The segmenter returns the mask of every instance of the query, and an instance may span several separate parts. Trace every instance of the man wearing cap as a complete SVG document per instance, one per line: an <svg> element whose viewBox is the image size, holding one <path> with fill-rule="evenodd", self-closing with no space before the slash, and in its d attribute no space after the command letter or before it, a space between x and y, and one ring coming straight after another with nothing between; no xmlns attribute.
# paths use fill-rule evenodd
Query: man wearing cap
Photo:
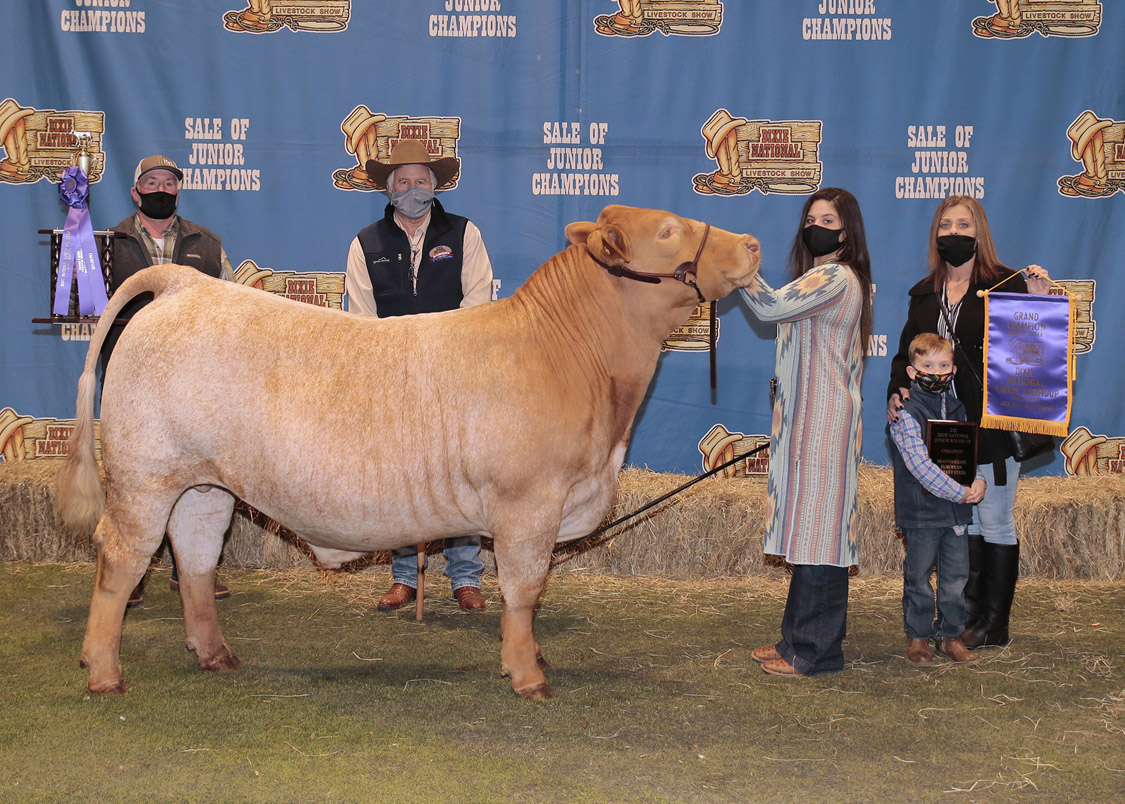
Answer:
<svg viewBox="0 0 1125 804"><path fill-rule="evenodd" d="M385 189L390 199L382 218L360 231L349 247L345 284L351 313L383 317L442 311L483 304L491 299L492 269L479 229L468 219L447 213L434 194L452 185L461 165L456 156L432 160L423 141L406 139L398 141L386 163L368 159L365 168L376 189ZM476 535L444 540L444 552L453 593L463 611L477 612L486 608L479 586L483 563L479 557L480 537ZM378 603L379 610L392 611L411 603L416 598L417 564L415 548L407 547L393 550L392 585Z"/></svg>
<svg viewBox="0 0 1125 804"><path fill-rule="evenodd" d="M159 154L142 159L136 168L131 196L139 209L114 227L115 232L112 271L112 290L116 290L128 277L151 265L174 263L190 266L210 276L233 281L234 273L219 237L207 229L175 214L183 174L174 161ZM125 324L114 324L108 333L101 352L102 381L113 350ZM118 314L118 318L130 318L151 300L151 294L143 294L126 305ZM127 607L133 607L143 602L144 577L130 595ZM224 598L230 595L228 587L216 583L215 598ZM173 555L171 588L178 592L178 579Z"/></svg>

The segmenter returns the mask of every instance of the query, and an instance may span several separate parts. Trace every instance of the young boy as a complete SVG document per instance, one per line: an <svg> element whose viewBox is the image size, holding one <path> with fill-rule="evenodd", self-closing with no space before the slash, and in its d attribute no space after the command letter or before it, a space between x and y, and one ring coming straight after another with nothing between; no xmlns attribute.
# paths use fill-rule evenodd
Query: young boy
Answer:
<svg viewBox="0 0 1125 804"><path fill-rule="evenodd" d="M975 663L978 658L960 641L965 625L964 589L968 574L967 524L972 520L972 505L982 501L986 484L979 467L971 487L961 485L932 462L923 437L927 420L965 420L965 406L949 391L955 371L951 342L934 333L921 333L909 345L907 373L911 380L910 393L898 420L889 427L895 448L891 450L897 526L903 531L905 543L903 610L905 630L908 638L906 658L913 665L930 665L933 659L927 642L933 637L936 651L957 663ZM934 620L935 599L929 576L936 563L938 580L936 624Z"/></svg>

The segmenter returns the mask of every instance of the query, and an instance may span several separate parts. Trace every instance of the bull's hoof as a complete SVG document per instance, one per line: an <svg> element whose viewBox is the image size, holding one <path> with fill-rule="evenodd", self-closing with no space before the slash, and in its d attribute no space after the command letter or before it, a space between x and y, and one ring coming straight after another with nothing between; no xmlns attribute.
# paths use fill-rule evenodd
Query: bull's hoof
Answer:
<svg viewBox="0 0 1125 804"><path fill-rule="evenodd" d="M522 697L529 700L542 700L552 698L554 695L553 690L549 684L545 682L544 683L523 689L516 689L515 692Z"/></svg>
<svg viewBox="0 0 1125 804"><path fill-rule="evenodd" d="M241 660L234 654L228 650L200 662L201 669L207 671L222 672L232 672L238 669L241 664Z"/></svg>
<svg viewBox="0 0 1125 804"><path fill-rule="evenodd" d="M125 694L128 690L128 685L122 677L116 679L100 682L95 682L91 680L88 684L88 692L101 695L118 695Z"/></svg>

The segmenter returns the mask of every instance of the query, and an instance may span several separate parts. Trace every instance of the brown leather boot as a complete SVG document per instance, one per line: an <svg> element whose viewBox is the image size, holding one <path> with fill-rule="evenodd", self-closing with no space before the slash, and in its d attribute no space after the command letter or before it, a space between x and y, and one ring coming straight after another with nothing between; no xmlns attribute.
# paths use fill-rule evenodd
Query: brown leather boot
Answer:
<svg viewBox="0 0 1125 804"><path fill-rule="evenodd" d="M479 612L485 609L486 603L479 589L471 586L457 588L453 593L461 609L468 612Z"/></svg>
<svg viewBox="0 0 1125 804"><path fill-rule="evenodd" d="M935 640L935 648L936 652L950 659L955 663L974 664L978 662L978 657L963 644L961 639L948 637Z"/></svg>
<svg viewBox="0 0 1125 804"><path fill-rule="evenodd" d="M932 655L928 645L928 640L923 638L908 638L906 653L906 657L907 661L916 666L932 665Z"/></svg>
<svg viewBox="0 0 1125 804"><path fill-rule="evenodd" d="M405 584L395 582L389 589L380 599L377 604L378 611L395 611L413 602L416 596L416 590Z"/></svg>

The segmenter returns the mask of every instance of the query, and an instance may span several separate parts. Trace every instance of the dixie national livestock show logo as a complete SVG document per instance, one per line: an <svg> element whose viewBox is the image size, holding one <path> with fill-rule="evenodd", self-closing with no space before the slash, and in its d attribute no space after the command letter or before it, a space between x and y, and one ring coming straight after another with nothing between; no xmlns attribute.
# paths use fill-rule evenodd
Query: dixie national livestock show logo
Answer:
<svg viewBox="0 0 1125 804"><path fill-rule="evenodd" d="M22 106L10 97L0 102L0 144L5 156L0 162L0 183L34 183L44 178L57 184L61 179L62 171L74 163L74 153L83 141L91 156L91 166L88 178L91 184L99 182L105 166L105 155L102 149L102 140L105 129L105 112L78 110L39 110Z"/></svg>
<svg viewBox="0 0 1125 804"><path fill-rule="evenodd" d="M996 5L996 12L990 16L975 18L972 24L973 32L977 37L1007 39L1022 38L1036 32L1043 36L1083 37L1096 35L1101 24L1102 9L1100 0L989 0Z"/></svg>
<svg viewBox="0 0 1125 804"><path fill-rule="evenodd" d="M235 272L234 279L240 284L266 291L275 295L315 306L337 309L343 309L343 298L345 290L345 274L336 272L332 273L302 273L290 271L275 271L269 268L260 267L252 260L246 260L239 265Z"/></svg>
<svg viewBox="0 0 1125 804"><path fill-rule="evenodd" d="M1125 192L1125 123L1099 117L1090 110L1084 110L1067 129L1066 134L1071 143L1070 154L1074 160L1082 165L1083 172L1072 176L1065 176L1058 179L1059 194L1072 197L1099 198L1111 196L1120 190Z"/></svg>
<svg viewBox="0 0 1125 804"><path fill-rule="evenodd" d="M245 9L228 11L223 16L224 27L228 30L241 33L273 33L284 27L294 32L334 33L344 31L348 26L351 10L351 0L245 0L249 4Z"/></svg>
<svg viewBox="0 0 1125 804"><path fill-rule="evenodd" d="M370 159L386 163L394 146L402 139L420 140L426 147L431 159L456 157L461 121L460 117L426 117L414 118L402 116L393 117L373 112L362 104L355 107L342 122L340 128L345 137L345 150L356 158L357 163L354 167L335 170L332 175L334 185L339 189L363 191L382 191L375 187L366 171L366 164ZM455 189L460 177L459 171L446 189Z"/></svg>
<svg viewBox="0 0 1125 804"><path fill-rule="evenodd" d="M711 338L711 307L716 302L704 302L694 307L686 322L675 328L662 343L660 351L695 352L709 351ZM714 339L717 344L720 334L720 321L716 317Z"/></svg>
<svg viewBox="0 0 1125 804"><path fill-rule="evenodd" d="M748 436L739 432L730 432L721 424L715 424L699 442L698 447L702 455L702 467L705 472L742 456L746 457L723 469L718 476L725 478L764 476L768 474L770 437L766 435L754 435ZM752 455L747 454L761 447L765 447Z"/></svg>
<svg viewBox="0 0 1125 804"><path fill-rule="evenodd" d="M806 194L814 192L819 188L822 178L823 166L819 159L819 147L822 137L822 121L791 121L750 120L732 116L725 108L719 108L701 128L707 156L717 162L717 171L693 176L694 189L699 194L744 195L756 189L763 193Z"/></svg>
<svg viewBox="0 0 1125 804"><path fill-rule="evenodd" d="M0 408L0 460L7 462L67 458L70 438L75 426L75 419L38 418L19 414L10 407ZM100 422L94 421L95 452L100 460Z"/></svg>
<svg viewBox="0 0 1125 804"><path fill-rule="evenodd" d="M620 11L611 15L598 15L594 20L595 32L604 36L643 37L658 31L667 36L675 35L688 36L711 36L719 33L723 19L723 3L716 0L616 0Z"/></svg>

